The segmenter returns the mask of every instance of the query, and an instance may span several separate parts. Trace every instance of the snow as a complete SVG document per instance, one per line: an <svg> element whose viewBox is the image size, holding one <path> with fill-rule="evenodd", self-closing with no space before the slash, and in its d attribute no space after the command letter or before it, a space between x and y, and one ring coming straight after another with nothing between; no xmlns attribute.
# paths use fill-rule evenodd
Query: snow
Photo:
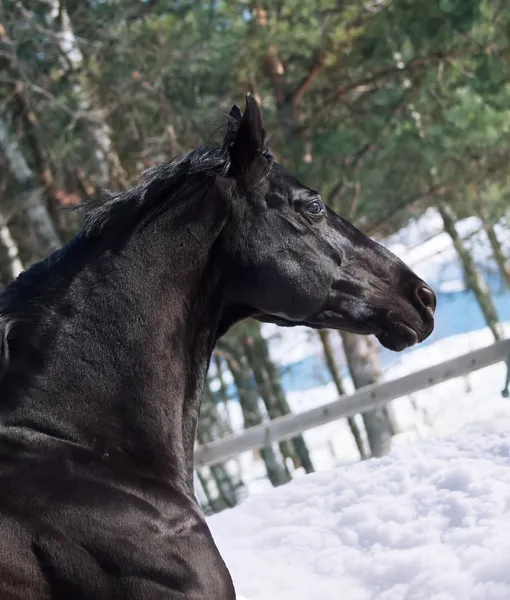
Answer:
<svg viewBox="0 0 510 600"><path fill-rule="evenodd" d="M507 368L502 362L469 374L467 378L457 378L393 402L403 433L394 438L394 451L386 458L361 463L344 419L305 432L317 473L305 476L297 471L291 484L272 490L265 477L263 465L248 452L238 458L251 495L241 506L210 518L209 523L220 550L229 567L241 597L251 600L428 600L509 600L510 592L510 401L500 397ZM402 356L385 371L385 379L396 378L493 342L488 329L450 337ZM332 384L307 391L287 394L294 413L336 399L336 390ZM506 336L510 335L510 324L505 325ZM352 382L345 382L352 392Z"/></svg>
<svg viewBox="0 0 510 600"><path fill-rule="evenodd" d="M508 401L495 421L467 428L453 437L430 439L400 447L387 457L304 477L269 493L254 495L239 507L209 518L210 527L241 595L252 600L453 600L507 600L510 595L510 407Z"/></svg>

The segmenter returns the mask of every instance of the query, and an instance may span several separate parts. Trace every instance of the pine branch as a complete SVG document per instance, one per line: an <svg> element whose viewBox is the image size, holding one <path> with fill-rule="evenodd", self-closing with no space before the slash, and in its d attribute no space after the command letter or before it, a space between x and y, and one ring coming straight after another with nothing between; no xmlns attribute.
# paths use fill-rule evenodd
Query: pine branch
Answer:
<svg viewBox="0 0 510 600"><path fill-rule="evenodd" d="M308 120L308 124L322 115L326 109L338 101L351 92L368 86L393 75L408 73L422 67L430 65L444 61L467 56L474 51L481 52L479 47L470 47L466 49L443 53L441 52L421 57L417 57L402 67L396 65L377 71L366 77L350 82L338 87L334 92L327 97L319 108L315 110L313 116ZM481 49L488 53L493 53L498 52L504 56L510 53L510 48L506 47L502 48L494 44L489 44Z"/></svg>

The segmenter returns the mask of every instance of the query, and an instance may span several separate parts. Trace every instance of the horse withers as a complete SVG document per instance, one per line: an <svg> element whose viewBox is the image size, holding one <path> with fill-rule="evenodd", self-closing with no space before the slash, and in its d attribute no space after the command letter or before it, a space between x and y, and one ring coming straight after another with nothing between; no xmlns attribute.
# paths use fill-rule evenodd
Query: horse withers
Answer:
<svg viewBox="0 0 510 600"><path fill-rule="evenodd" d="M375 334L385 347L398 351L423 340L434 330L435 293L400 260L325 206L318 192L302 184L273 160L258 104L248 94L243 115L236 105L230 112L225 138L219 145L199 148L144 173L135 188L112 194L88 209L80 233L67 245L19 276L0 296L0 596L1 600L235 600L234 587L195 498L193 487L193 454L196 426L206 373L215 343L234 323L249 317L279 324L341 329L364 334Z"/></svg>

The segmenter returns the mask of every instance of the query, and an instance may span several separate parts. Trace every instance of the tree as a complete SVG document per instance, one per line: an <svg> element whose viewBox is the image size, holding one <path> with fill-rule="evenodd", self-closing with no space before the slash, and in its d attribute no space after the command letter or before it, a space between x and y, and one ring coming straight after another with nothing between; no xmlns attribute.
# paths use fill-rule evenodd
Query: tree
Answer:
<svg viewBox="0 0 510 600"><path fill-rule="evenodd" d="M0 148L4 152L9 169L20 187L24 203L25 215L34 235L36 241L35 254L37 258L41 258L61 247L61 241L57 233L53 222L49 214L40 189L37 184L37 180L25 159L5 120L0 119Z"/></svg>
<svg viewBox="0 0 510 600"><path fill-rule="evenodd" d="M378 348L373 337L369 336L362 336L347 332L341 332L343 346L349 369L355 388L358 389L377 382L380 377ZM363 419L372 456L380 457L389 453L391 449L392 426L387 412L383 406L361 414Z"/></svg>
<svg viewBox="0 0 510 600"><path fill-rule="evenodd" d="M259 405L259 399L252 372L240 347L226 336L217 342L218 349L222 351L236 386L243 415L245 428L247 428L261 424L263 420ZM287 483L292 479L284 463L270 445L261 449L260 453L265 465L268 478L272 485L276 487Z"/></svg>
<svg viewBox="0 0 510 600"><path fill-rule="evenodd" d="M451 238L454 246L461 261L469 288L473 291L487 323L496 341L501 339L501 335L498 316L489 289L477 271L476 266L469 252L465 247L455 227L456 217L454 210L450 204L445 202L437 206L443 220L445 230Z"/></svg>
<svg viewBox="0 0 510 600"><path fill-rule="evenodd" d="M220 414L217 404L217 400L208 380L206 385L197 428L197 440L202 444L216 440L232 432L230 425ZM214 511L218 512L226 508L232 508L238 504L238 496L243 493L244 484L239 475L232 475L226 464L222 463L209 466L209 472L217 490L217 498L213 499L209 491L209 502ZM201 476L208 489L205 476L202 471Z"/></svg>
<svg viewBox="0 0 510 600"><path fill-rule="evenodd" d="M4 286L12 279L16 279L19 274L23 271L23 266L19 257L19 251L16 243L12 236L6 221L4 217L0 214L0 288Z"/></svg>
<svg viewBox="0 0 510 600"><path fill-rule="evenodd" d="M338 393L341 396L345 395L345 391L340 372L332 349L329 330L320 330L319 335L323 348L324 356L328 370L334 383ZM356 446L360 454L362 460L369 458L369 454L365 448L362 435L354 417L348 417L347 419L348 425L355 441Z"/></svg>
<svg viewBox="0 0 510 600"><path fill-rule="evenodd" d="M50 10L46 17L49 24L55 32L55 40L61 52L61 62L64 69L69 70L68 77L74 80L73 91L78 102L79 114L85 119L94 144L98 173L98 185L102 187L113 185L122 188L128 185L127 176L113 142L112 131L107 119L108 107L102 106L98 93L92 90L91 73L91 67L86 61L75 35L73 25L65 3L58 0L49 0Z"/></svg>
<svg viewBox="0 0 510 600"><path fill-rule="evenodd" d="M283 390L278 369L271 359L267 342L262 335L260 323L252 320L243 324L236 329L240 334L240 340L249 364L253 371L259 393L264 403L269 416L272 419L291 413L290 409ZM303 467L306 473L312 473L314 469L307 446L302 435L287 441L280 442L280 449L284 457L292 460L295 468Z"/></svg>
<svg viewBox="0 0 510 600"><path fill-rule="evenodd" d="M503 249L493 225L490 221L484 220L484 228L492 250L493 257L499 269L501 275L506 286L510 288L510 263L504 254Z"/></svg>
<svg viewBox="0 0 510 600"><path fill-rule="evenodd" d="M479 215L482 221L484 230L487 236L491 249L493 258L498 268L503 281L506 287L510 288L510 262L505 255L502 246L495 229L493 220L488 210L482 205L479 209Z"/></svg>

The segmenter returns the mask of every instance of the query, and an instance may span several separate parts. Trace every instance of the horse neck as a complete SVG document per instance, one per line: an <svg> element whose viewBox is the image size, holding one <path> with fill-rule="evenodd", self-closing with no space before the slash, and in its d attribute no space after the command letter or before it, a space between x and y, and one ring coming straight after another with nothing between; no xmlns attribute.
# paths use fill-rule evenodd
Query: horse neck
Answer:
<svg viewBox="0 0 510 600"><path fill-rule="evenodd" d="M0 386L0 393L5 399L0 409L0 419L5 425L29 427L82 444L113 460L117 457L152 474L170 479L192 494L193 484L193 451L196 426L207 369L214 344L222 305L216 266L217 243L223 224L223 217L211 210L187 219L182 217L177 229L158 223L129 240L120 252L104 251L93 263L84 265L66 289L58 284L59 272L42 285L59 290L51 299L42 300L41 314L21 329L21 338L12 337L12 364ZM82 250L86 255L89 241L83 240Z"/></svg>

